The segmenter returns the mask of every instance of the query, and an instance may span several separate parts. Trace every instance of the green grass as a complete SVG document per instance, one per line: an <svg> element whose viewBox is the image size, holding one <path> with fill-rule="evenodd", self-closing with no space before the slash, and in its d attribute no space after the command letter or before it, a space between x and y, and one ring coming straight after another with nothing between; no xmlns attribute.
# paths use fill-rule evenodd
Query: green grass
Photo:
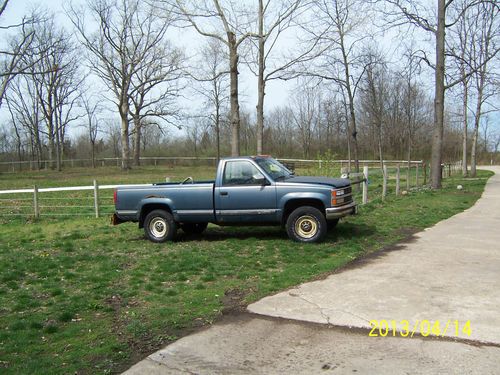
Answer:
<svg viewBox="0 0 500 375"><path fill-rule="evenodd" d="M390 197L384 202L375 197L367 206L361 207L359 215L345 220L320 245L292 243L281 228L221 228L211 225L202 236L187 236L180 232L176 243L156 244L144 240L142 231L134 224L110 225L108 218L55 218L2 220L0 231L0 374L39 373L63 374L70 373L112 373L123 370L156 349L197 327L214 322L225 311L283 289L327 274L358 257L374 252L407 236L409 232L428 227L470 206L479 198L490 172L480 172L479 179L469 180L454 178L444 180L444 187L441 191L419 190L400 197ZM71 179L66 173L57 180L51 173L51 182L41 179L41 184L72 185L89 178L76 173ZM161 173L147 170L124 175L123 182L149 182L146 174L157 178ZM19 177L17 187L25 187L31 178ZM14 185L4 181L2 175L1 186L10 188ZM193 175L192 170L177 171L181 179L186 171ZM117 179L108 172L101 179ZM463 184L464 190L456 190L457 184Z"/></svg>

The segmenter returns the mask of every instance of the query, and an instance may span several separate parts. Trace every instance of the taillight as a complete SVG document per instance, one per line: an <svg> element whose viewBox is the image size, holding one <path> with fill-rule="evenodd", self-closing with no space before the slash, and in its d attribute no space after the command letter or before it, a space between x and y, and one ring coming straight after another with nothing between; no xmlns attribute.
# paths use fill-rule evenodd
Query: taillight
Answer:
<svg viewBox="0 0 500 375"><path fill-rule="evenodd" d="M113 195L113 199L115 206L117 203L117 191L115 188Z"/></svg>

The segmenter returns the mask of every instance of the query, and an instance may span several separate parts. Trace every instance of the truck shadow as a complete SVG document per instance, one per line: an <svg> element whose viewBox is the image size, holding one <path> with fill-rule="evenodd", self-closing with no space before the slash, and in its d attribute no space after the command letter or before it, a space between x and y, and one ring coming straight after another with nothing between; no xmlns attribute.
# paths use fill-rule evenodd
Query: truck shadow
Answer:
<svg viewBox="0 0 500 375"><path fill-rule="evenodd" d="M278 227L260 227L256 226L242 227L225 227L211 226L201 234L187 234L179 230L174 242L186 242L207 241L212 242L228 240L253 240L262 241L283 240L292 242L288 237L285 229ZM355 224L347 222L339 224L336 228L330 230L322 243L334 243L341 240L349 240L355 238L361 238L374 235L377 231L374 227L363 224Z"/></svg>

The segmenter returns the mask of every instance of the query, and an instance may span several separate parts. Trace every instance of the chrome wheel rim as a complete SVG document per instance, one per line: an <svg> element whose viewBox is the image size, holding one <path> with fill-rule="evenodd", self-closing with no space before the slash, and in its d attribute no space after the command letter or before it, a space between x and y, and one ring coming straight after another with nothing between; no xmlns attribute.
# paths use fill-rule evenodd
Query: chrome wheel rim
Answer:
<svg viewBox="0 0 500 375"><path fill-rule="evenodd" d="M153 236L157 238L161 238L165 237L168 233L168 225L165 219L158 217L156 217L150 221L149 228L150 232Z"/></svg>
<svg viewBox="0 0 500 375"><path fill-rule="evenodd" d="M311 216L307 215L299 218L295 223L295 231L301 238L309 239L315 236L318 230L318 224L316 219Z"/></svg>

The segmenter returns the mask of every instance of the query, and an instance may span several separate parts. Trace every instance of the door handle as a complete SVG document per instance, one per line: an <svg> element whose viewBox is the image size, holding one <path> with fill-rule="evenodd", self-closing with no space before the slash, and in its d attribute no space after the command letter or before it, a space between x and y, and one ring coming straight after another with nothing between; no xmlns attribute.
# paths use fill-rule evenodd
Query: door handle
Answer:
<svg viewBox="0 0 500 375"><path fill-rule="evenodd" d="M228 192L226 191L221 191L220 194L222 196L227 196L228 194Z"/></svg>

